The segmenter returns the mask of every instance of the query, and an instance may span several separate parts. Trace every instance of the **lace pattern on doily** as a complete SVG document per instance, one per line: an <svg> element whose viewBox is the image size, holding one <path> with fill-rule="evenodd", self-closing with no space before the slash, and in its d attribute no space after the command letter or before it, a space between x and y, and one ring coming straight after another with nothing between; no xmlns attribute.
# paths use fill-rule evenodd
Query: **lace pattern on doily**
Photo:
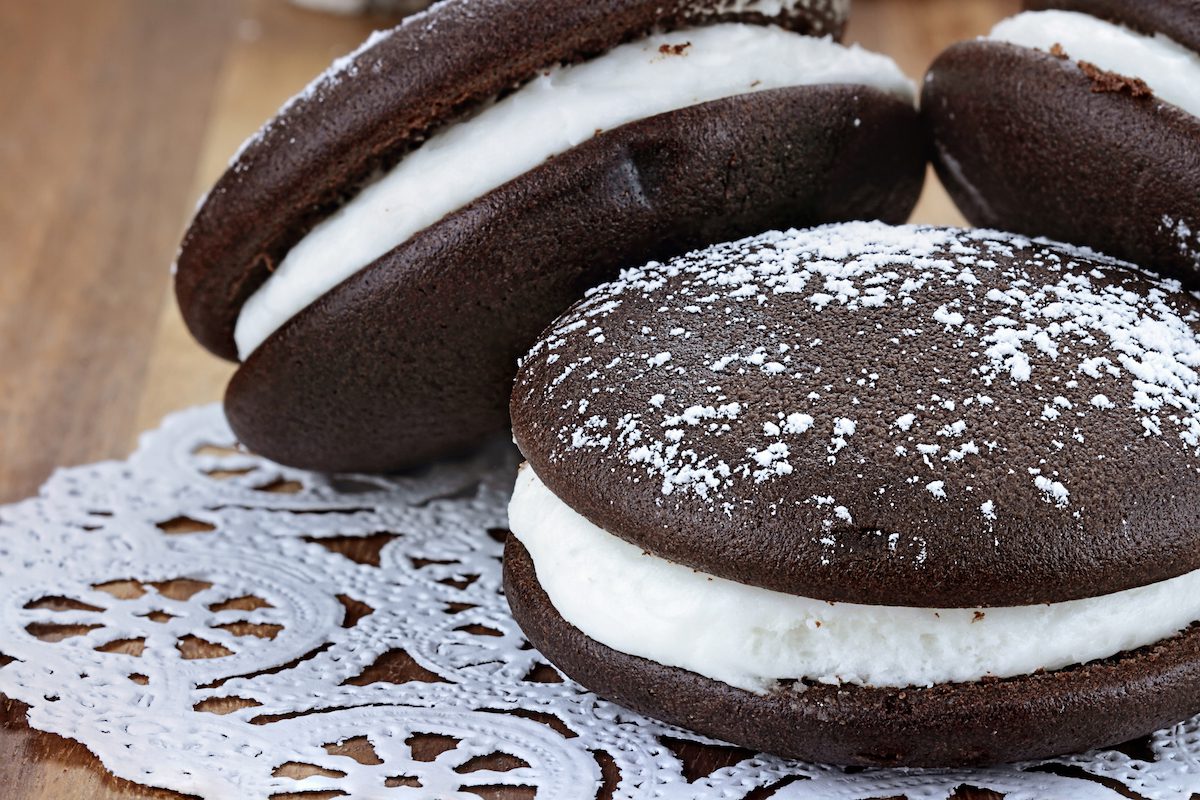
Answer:
<svg viewBox="0 0 1200 800"><path fill-rule="evenodd" d="M526 787L524 795L553 800L582 800L607 792L618 798L759 798L829 800L906 796L912 800L945 800L964 784L1030 800L1187 799L1200 790L1200 717L1115 750L985 770L845 770L746 754L608 703L560 676L524 641L499 590L505 507L518 458L510 445L497 441L472 457L398 477L324 476L289 469L238 451L218 406L207 406L174 414L127 460L59 470L37 497L0 509L0 692L29 705L31 726L83 742L112 773L132 781L210 798L266 798L276 794L339 791L352 798L458 798L475 800L505 786ZM688 774L675 750L689 741L725 754L724 766L707 775ZM422 678L397 684L378 678L387 663Z"/></svg>

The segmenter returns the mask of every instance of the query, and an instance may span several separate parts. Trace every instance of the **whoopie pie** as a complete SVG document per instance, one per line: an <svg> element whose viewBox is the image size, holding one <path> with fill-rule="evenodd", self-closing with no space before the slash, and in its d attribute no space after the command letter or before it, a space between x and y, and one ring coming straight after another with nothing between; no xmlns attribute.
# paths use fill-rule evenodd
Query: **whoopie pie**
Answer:
<svg viewBox="0 0 1200 800"><path fill-rule="evenodd" d="M744 239L624 272L567 311L537 341L519 369L511 404L515 439L526 458L511 502L504 582L513 614L535 646L580 684L633 709L737 744L800 759L862 765L953 766L1034 758L1121 742L1200 712L1200 301L1178 285L1094 252L994 231L847 223Z"/></svg>
<svg viewBox="0 0 1200 800"><path fill-rule="evenodd" d="M889 58L837 44L848 4L834 0L744 3L709 0L448 0L370 39L291 101L242 150L203 202L183 240L175 285L190 330L213 353L242 362L227 390L226 410L234 431L248 447L285 464L324 470L389 470L409 466L470 444L507 423L507 400L517 360L546 325L591 286L627 267L770 227L863 218L902 221L915 203L923 180L924 149L912 86Z"/></svg>
<svg viewBox="0 0 1200 800"><path fill-rule="evenodd" d="M1083 244L1200 286L1200 67L1200 4L1193 0L1118 2L1114 0L1040 0L1025 4L1032 9L999 23L986 38L953 45L934 62L925 79L921 105L933 140L935 167L956 203L971 223Z"/></svg>

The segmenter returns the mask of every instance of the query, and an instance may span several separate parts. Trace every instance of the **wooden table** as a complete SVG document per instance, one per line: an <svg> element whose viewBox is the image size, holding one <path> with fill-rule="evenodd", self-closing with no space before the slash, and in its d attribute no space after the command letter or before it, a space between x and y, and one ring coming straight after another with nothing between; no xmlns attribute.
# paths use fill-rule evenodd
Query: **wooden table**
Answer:
<svg viewBox="0 0 1200 800"><path fill-rule="evenodd" d="M218 399L233 367L210 356L190 340L172 300L168 271L183 226L201 192L220 174L230 154L280 103L386 19L330 17L290 8L280 0L10 0L0 3L0 503L32 494L54 467L127 455L137 434L176 408ZM81 745L26 728L23 707L0 696L0 795L8 800L179 797L173 793L144 789L110 777ZM992 22L1016 10L1017 0L857 0L849 38L894 56L909 75L920 76L936 53L951 42L986 32ZM931 179L914 218L919 222L962 223L940 187ZM995 796L963 789L962 799ZM721 755L698 754L700 768Z"/></svg>

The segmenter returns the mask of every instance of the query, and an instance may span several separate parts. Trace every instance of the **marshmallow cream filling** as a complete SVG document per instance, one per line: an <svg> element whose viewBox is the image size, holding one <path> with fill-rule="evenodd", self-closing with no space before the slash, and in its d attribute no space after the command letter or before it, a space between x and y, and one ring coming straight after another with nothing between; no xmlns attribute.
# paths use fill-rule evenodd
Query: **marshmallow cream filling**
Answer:
<svg viewBox="0 0 1200 800"><path fill-rule="evenodd" d="M1049 52L1058 43L1072 60L1091 62L1101 69L1124 76L1142 79L1160 99L1173 104L1193 115L1200 116L1200 55L1162 34L1144 35L1084 13L1052 10L1025 12L1001 21L991 31L989 38Z"/></svg>
<svg viewBox="0 0 1200 800"><path fill-rule="evenodd" d="M921 686L1028 674L1100 659L1169 638L1200 618L1200 570L1159 583L1104 596L1043 605L977 609L940 609L837 603L781 593L708 575L650 554L594 525L553 494L527 465L522 466L509 509L511 530L529 552L540 584L560 616L590 638L620 652L690 671L747 690L764 693L782 678L889 687Z"/></svg>
<svg viewBox="0 0 1200 800"><path fill-rule="evenodd" d="M763 25L719 24L713 26L649 37L620 46L591 61L549 70L506 98L435 135L313 229L287 253L271 276L244 304L235 328L236 349L243 360L288 320L345 279L447 215L596 134L636 120L735 95L793 86L835 83L872 86L912 103L915 89L890 58L860 49Z"/></svg>

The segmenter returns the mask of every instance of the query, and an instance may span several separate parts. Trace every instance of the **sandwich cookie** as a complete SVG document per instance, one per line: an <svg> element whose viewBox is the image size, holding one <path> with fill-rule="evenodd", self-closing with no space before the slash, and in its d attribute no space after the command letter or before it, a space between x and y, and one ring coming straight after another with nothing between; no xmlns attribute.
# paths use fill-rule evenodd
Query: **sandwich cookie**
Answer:
<svg viewBox="0 0 1200 800"><path fill-rule="evenodd" d="M865 765L948 766L1020 760L1118 743L1200 712L1200 301L1171 282L1091 251L989 231L848 223L745 239L630 271L593 291L552 325L523 360L510 404L515 438L526 459L511 502L504 580L513 614L535 646L581 684L632 709L747 747L808 760Z"/></svg>
<svg viewBox="0 0 1200 800"><path fill-rule="evenodd" d="M1195 3L1176 0L1130 3L1101 0L1040 1L1029 5L1049 9L1028 11L999 23L987 38L953 45L936 60L926 76L921 105L933 139L936 170L958 206L972 223L1056 238L1092 247L1178 278L1193 286L1200 285L1200 96L1200 17Z"/></svg>
<svg viewBox="0 0 1200 800"><path fill-rule="evenodd" d="M774 226L863 218L904 219L915 202L923 179L924 150L912 85L890 59L833 41L844 23L844 3L821 0L728 3L724 0L565 2L449 0L370 40L288 104L240 152L200 208L182 243L176 282L178 300L193 334L214 353L243 362L226 392L226 411L235 431L247 446L283 463L323 470L398 469L468 445L507 423L507 401L516 361L544 326L592 286L626 267Z"/></svg>

